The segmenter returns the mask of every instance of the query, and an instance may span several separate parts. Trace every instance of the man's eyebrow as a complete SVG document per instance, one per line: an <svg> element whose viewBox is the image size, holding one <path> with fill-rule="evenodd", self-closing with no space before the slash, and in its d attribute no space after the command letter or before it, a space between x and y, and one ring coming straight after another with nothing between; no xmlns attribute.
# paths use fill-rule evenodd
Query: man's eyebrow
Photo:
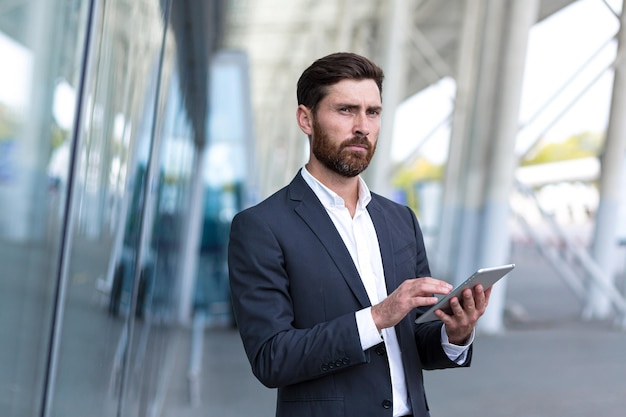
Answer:
<svg viewBox="0 0 626 417"><path fill-rule="evenodd" d="M361 108L363 107L359 104L352 104L339 102L335 104L335 108L347 108L352 110ZM382 106L376 105L373 106L368 106L367 105L366 110L370 111L374 110L375 111L382 111Z"/></svg>
<svg viewBox="0 0 626 417"><path fill-rule="evenodd" d="M362 107L358 104L353 104L345 102L339 102L335 104L336 109L337 108L348 108L353 109Z"/></svg>

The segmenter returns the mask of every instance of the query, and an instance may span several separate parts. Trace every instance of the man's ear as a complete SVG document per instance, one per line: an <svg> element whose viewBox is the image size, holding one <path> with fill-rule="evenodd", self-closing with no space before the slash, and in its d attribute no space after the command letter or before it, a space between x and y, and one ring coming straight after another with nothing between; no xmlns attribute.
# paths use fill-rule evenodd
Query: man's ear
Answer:
<svg viewBox="0 0 626 417"><path fill-rule="evenodd" d="M298 106L296 114L298 124L300 128L307 136L311 136L313 132L313 123L312 114L311 110L307 107L302 104Z"/></svg>

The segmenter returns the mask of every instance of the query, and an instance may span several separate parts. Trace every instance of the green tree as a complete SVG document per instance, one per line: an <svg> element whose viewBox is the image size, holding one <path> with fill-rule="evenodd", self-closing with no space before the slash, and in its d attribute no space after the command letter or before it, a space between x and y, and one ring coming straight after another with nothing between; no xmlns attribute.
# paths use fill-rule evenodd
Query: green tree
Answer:
<svg viewBox="0 0 626 417"><path fill-rule="evenodd" d="M525 156L521 162L523 166L583 158L598 156L602 148L605 134L597 132L584 132L569 137L564 142L552 142L546 143L541 141Z"/></svg>

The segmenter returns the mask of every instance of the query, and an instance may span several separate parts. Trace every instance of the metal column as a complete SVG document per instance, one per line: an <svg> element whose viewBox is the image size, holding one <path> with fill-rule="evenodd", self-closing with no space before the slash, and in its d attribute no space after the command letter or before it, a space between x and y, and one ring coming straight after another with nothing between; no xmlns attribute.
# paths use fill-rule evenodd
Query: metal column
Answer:
<svg viewBox="0 0 626 417"><path fill-rule="evenodd" d="M505 19L507 31L504 35L502 70L495 99L498 105L494 113L495 131L493 141L493 151L490 161L487 178L487 188L479 254L479 266L492 266L509 262L510 248L509 219L509 198L514 184L514 173L517 163L515 151L522 86L529 32L538 17L539 0L521 1L512 1ZM506 279L493 287L488 310L479 323L479 328L486 333L496 333L503 330L503 317L505 302Z"/></svg>
<svg viewBox="0 0 626 417"><path fill-rule="evenodd" d="M614 68L614 79L611 109L604 150L601 158L600 200L597 213L593 240L592 255L603 271L608 283L612 284L615 280L617 245L617 230L615 226L618 222L621 189L625 186L622 177L622 167L624 163L626 152L626 120L623 115L626 109L626 0L624 0L620 20L621 29L618 34L618 48ZM590 286L584 312L585 318L607 318L611 311L611 301L607 294L598 283L593 282Z"/></svg>

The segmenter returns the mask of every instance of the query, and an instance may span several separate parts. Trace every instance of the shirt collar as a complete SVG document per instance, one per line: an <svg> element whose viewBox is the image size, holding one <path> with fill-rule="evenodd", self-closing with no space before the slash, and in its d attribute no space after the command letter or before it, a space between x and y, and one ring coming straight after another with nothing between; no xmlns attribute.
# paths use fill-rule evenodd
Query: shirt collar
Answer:
<svg viewBox="0 0 626 417"><path fill-rule="evenodd" d="M345 207L345 201L336 193L324 185L311 174L304 166L301 170L301 174L305 181L313 191L321 202L326 208L339 207ZM359 185L357 208L365 208L371 200L371 193L362 177L358 175Z"/></svg>

